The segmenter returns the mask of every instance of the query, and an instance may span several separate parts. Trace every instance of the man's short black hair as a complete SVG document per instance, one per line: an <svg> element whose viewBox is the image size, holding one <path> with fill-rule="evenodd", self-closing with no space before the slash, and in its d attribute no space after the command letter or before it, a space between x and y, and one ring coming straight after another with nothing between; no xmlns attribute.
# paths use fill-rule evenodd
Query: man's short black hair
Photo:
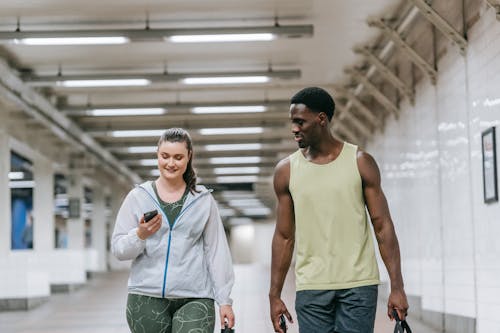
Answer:
<svg viewBox="0 0 500 333"><path fill-rule="evenodd" d="M335 109L335 105L334 101L332 97L328 92L321 88L317 87L308 87L301 90L294 95L291 99L290 104L303 104L313 111L318 113L323 111L327 116L330 121L334 114Z"/></svg>

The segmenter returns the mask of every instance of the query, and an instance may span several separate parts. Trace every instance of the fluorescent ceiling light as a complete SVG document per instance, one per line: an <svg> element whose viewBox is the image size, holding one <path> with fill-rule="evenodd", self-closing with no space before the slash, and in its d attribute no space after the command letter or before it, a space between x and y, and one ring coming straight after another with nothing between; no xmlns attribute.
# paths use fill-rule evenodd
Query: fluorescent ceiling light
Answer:
<svg viewBox="0 0 500 333"><path fill-rule="evenodd" d="M232 216L235 215L235 210L230 208L219 208L219 214L224 217L228 216Z"/></svg>
<svg viewBox="0 0 500 333"><path fill-rule="evenodd" d="M154 137L158 137L162 135L165 131L163 130L120 130L118 131L111 131L111 136L116 137L147 137L149 136Z"/></svg>
<svg viewBox="0 0 500 333"><path fill-rule="evenodd" d="M134 146L132 147L128 147L127 150L128 153L153 153L157 151L157 146Z"/></svg>
<svg viewBox="0 0 500 333"><path fill-rule="evenodd" d="M261 41L270 41L275 39L276 35L269 33L246 33L244 34L217 34L195 35L175 35L168 37L168 40L175 43L192 43L215 42L238 42Z"/></svg>
<svg viewBox="0 0 500 333"><path fill-rule="evenodd" d="M222 176L216 177L216 182L219 183L241 183L256 182L258 179L258 177L254 175L252 176Z"/></svg>
<svg viewBox="0 0 500 333"><path fill-rule="evenodd" d="M221 194L223 198L227 200L240 199L256 199L256 194L252 191L223 191Z"/></svg>
<svg viewBox="0 0 500 333"><path fill-rule="evenodd" d="M253 216L258 215L268 215L272 212L271 211L268 207L259 207L255 208L247 208L242 210L243 215Z"/></svg>
<svg viewBox="0 0 500 333"><path fill-rule="evenodd" d="M268 109L264 106L260 105L255 105L251 106L224 106L202 107L195 107L191 109L191 112L197 114L204 114L227 113L253 113L264 112Z"/></svg>
<svg viewBox="0 0 500 333"><path fill-rule="evenodd" d="M28 180L30 181L9 181L9 188L34 188L35 186L35 182L32 180Z"/></svg>
<svg viewBox="0 0 500 333"><path fill-rule="evenodd" d="M221 167L219 168L214 168L213 172L218 175L233 174L256 174L260 172L260 168L258 167Z"/></svg>
<svg viewBox="0 0 500 333"><path fill-rule="evenodd" d="M209 160L210 164L243 164L260 163L261 161L261 157L257 156L243 156L239 157L218 157L210 158Z"/></svg>
<svg viewBox="0 0 500 333"><path fill-rule="evenodd" d="M233 127L231 128L208 128L200 129L200 134L205 135L231 134L253 134L260 133L264 132L262 127Z"/></svg>
<svg viewBox="0 0 500 333"><path fill-rule="evenodd" d="M147 85L151 83L151 81L146 79L117 79L113 80L73 80L57 81L57 85L67 87L99 87L120 86L143 86Z"/></svg>
<svg viewBox="0 0 500 333"><path fill-rule="evenodd" d="M249 198L247 199L236 199L230 200L226 203L229 205L233 207L250 207L263 206L262 202L258 199L254 198Z"/></svg>
<svg viewBox="0 0 500 333"><path fill-rule="evenodd" d="M182 79L182 83L187 84L227 84L248 83L264 83L269 82L270 79L269 76L228 76L226 77L190 77Z"/></svg>
<svg viewBox="0 0 500 333"><path fill-rule="evenodd" d="M124 116L145 115L160 115L166 113L166 110L162 108L128 108L126 109L97 109L89 110L87 114L94 116Z"/></svg>
<svg viewBox="0 0 500 333"><path fill-rule="evenodd" d="M207 145L205 146L205 150L210 151L221 151L242 150L258 150L262 148L262 144L258 143L252 143L248 144L217 144Z"/></svg>
<svg viewBox="0 0 500 333"><path fill-rule="evenodd" d="M248 233L246 232L251 230L243 227L251 226L253 230L252 222L254 221L250 218L246 217L234 217L228 220L229 224L233 227L237 227L237 228L238 237L241 238L243 232L243 234ZM253 240L253 235L254 231L252 231L251 239ZM232 229L231 232L233 232L237 229Z"/></svg>
<svg viewBox="0 0 500 333"><path fill-rule="evenodd" d="M142 166L157 166L158 164L158 163L157 159L142 159L137 162Z"/></svg>
<svg viewBox="0 0 500 333"><path fill-rule="evenodd" d="M19 180L24 178L24 172L9 172L8 175L9 180Z"/></svg>
<svg viewBox="0 0 500 333"><path fill-rule="evenodd" d="M34 45L86 45L109 44L124 44L130 41L127 37L115 36L117 37L86 37L48 38L32 38L16 39L13 41L15 44Z"/></svg>

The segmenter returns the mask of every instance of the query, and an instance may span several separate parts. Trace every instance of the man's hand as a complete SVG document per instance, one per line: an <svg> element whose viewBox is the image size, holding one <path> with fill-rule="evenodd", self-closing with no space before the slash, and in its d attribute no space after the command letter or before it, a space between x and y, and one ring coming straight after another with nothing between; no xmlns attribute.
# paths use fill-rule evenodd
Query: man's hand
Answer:
<svg viewBox="0 0 500 333"><path fill-rule="evenodd" d="M280 315L283 313L290 323L294 323L292 317L288 311L286 306L282 300L278 297L271 297L270 295L270 315L271 319L274 329L275 332L284 333L281 329L280 326Z"/></svg>
<svg viewBox="0 0 500 333"><path fill-rule="evenodd" d="M231 305L221 305L219 308L221 324L221 328L224 328L226 321L227 323L229 328L233 328L235 324L235 318L232 307Z"/></svg>
<svg viewBox="0 0 500 333"><path fill-rule="evenodd" d="M144 217L141 217L137 231L137 235L141 240L145 240L146 239L159 230L162 224L162 219L161 214L157 214L157 215L147 222L144 221Z"/></svg>
<svg viewBox="0 0 500 333"><path fill-rule="evenodd" d="M393 309L397 310L398 315L401 320L405 320L409 306L408 304L406 294L402 288L398 289L391 290L388 301L388 315L391 320L395 319L392 314Z"/></svg>

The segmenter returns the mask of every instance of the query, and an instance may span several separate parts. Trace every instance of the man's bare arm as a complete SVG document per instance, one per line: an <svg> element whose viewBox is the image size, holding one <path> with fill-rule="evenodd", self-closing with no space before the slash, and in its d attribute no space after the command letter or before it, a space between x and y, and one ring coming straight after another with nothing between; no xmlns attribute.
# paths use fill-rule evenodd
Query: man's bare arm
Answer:
<svg viewBox="0 0 500 333"><path fill-rule="evenodd" d="M363 193L373 226L380 253L389 274L391 286L391 293L389 297L388 308L388 314L392 319L392 309L396 309L400 318L405 318L408 307L401 270L400 249L392 220L390 214L386 198L382 190L380 173L374 158L367 153L362 151L358 151L357 160L363 184Z"/></svg>
<svg viewBox="0 0 500 333"><path fill-rule="evenodd" d="M295 230L293 206L293 201L288 187L290 175L290 168L289 159L284 159L277 165L274 176L274 188L277 199L277 220L274 234L272 242L271 283L269 294L271 314L271 319L276 332L280 332L279 327L279 316L284 313L291 322L293 320L281 298L281 293L286 276L291 263L294 245Z"/></svg>

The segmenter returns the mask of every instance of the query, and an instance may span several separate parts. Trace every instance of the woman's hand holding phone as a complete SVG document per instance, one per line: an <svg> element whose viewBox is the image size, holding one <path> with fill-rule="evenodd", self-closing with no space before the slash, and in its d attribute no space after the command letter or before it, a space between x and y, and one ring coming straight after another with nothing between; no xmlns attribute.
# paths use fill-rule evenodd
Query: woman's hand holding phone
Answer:
<svg viewBox="0 0 500 333"><path fill-rule="evenodd" d="M157 210L145 213L143 217L142 216L137 230L137 234L140 239L144 240L146 239L155 233L160 229L162 222L161 214L158 214Z"/></svg>

